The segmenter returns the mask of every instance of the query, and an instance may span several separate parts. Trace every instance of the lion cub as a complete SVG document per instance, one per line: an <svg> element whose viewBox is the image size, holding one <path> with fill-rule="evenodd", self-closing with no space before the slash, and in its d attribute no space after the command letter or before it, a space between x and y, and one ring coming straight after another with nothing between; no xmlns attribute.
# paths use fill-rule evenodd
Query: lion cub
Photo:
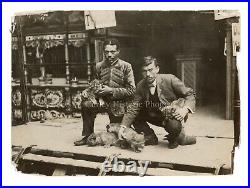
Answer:
<svg viewBox="0 0 250 188"><path fill-rule="evenodd" d="M118 141L119 141L118 137L115 133L105 132L101 132L99 133L93 133L88 137L87 141L87 145L90 146L97 146L97 145L106 147L107 148L111 146L116 146Z"/></svg>
<svg viewBox="0 0 250 188"><path fill-rule="evenodd" d="M134 130L131 128L125 128L124 131L125 135L124 139L130 147L131 148L136 152L141 152L144 147L145 143L145 141L144 134L139 134ZM118 135L120 128L121 128L119 123L110 123L110 124L106 126L107 130L107 132L114 133L118 136Z"/></svg>

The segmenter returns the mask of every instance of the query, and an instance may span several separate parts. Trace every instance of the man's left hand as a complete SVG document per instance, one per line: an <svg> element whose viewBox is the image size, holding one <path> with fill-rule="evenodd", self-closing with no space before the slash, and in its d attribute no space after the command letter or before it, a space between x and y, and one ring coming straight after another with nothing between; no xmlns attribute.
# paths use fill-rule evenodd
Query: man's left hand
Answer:
<svg viewBox="0 0 250 188"><path fill-rule="evenodd" d="M103 87L97 91L96 92L97 95L101 96L105 96L111 94L112 94L112 90L114 90L112 88L106 85L103 85Z"/></svg>
<svg viewBox="0 0 250 188"><path fill-rule="evenodd" d="M176 112L173 112L173 115L175 118L176 119L179 121L185 120L184 119L187 114L188 114L189 110L186 108L179 108L174 111Z"/></svg>

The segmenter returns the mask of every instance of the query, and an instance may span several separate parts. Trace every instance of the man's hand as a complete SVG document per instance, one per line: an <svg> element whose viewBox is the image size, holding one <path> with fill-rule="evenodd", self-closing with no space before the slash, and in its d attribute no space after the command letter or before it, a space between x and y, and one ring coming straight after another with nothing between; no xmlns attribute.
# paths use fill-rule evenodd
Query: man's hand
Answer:
<svg viewBox="0 0 250 188"><path fill-rule="evenodd" d="M95 92L98 96L106 96L110 94L112 94L113 89L110 87L106 85L103 85L103 87Z"/></svg>
<svg viewBox="0 0 250 188"><path fill-rule="evenodd" d="M118 133L118 136L119 140L124 140L125 136L126 138L124 130L127 128L123 125L122 124Z"/></svg>
<svg viewBox="0 0 250 188"><path fill-rule="evenodd" d="M178 108L174 111L176 112L173 112L173 116L179 121L180 121L184 120L185 116L189 113L189 110L188 109L184 107L185 108Z"/></svg>

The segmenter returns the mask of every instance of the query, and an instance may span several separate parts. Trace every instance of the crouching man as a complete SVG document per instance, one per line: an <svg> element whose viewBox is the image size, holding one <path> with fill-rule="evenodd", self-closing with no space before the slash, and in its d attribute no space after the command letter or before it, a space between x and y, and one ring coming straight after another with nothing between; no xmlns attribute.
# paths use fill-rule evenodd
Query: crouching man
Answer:
<svg viewBox="0 0 250 188"><path fill-rule="evenodd" d="M134 128L138 133L143 132L145 136L145 145L158 145L158 139L154 132L147 123L148 122L154 125L162 127L168 132L167 138L168 142L168 146L171 150L179 146L177 145L190 145L196 143L196 138L192 136L186 136L182 126L183 122L186 121L189 113L193 113L195 109L195 94L193 89L186 87L176 76L169 74L159 74L159 66L156 58L150 56L144 57L144 62L142 67L142 71L144 79L138 83L134 100L128 107L127 114L126 112L121 123L121 128L119 132L119 138L126 137L123 131L125 127L129 127L133 124Z"/></svg>

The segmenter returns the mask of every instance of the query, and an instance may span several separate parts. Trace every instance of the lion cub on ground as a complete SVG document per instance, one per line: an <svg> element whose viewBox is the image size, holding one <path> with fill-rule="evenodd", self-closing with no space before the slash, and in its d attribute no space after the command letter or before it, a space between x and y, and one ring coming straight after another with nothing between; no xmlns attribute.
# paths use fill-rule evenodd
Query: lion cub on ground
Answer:
<svg viewBox="0 0 250 188"><path fill-rule="evenodd" d="M139 134L134 130L131 128L125 128L124 131L125 135L124 139L131 148L136 152L141 152L144 147L145 143L145 141L144 134ZM107 132L114 133L118 136L118 135L120 128L121 128L119 123L110 123L110 124L106 126L107 130Z"/></svg>
<svg viewBox="0 0 250 188"><path fill-rule="evenodd" d="M118 141L119 141L118 137L115 133L105 132L102 132L98 133L93 133L88 137L87 141L87 145L90 146L97 146L97 145L106 147L107 148L111 146L116 146L118 145Z"/></svg>

